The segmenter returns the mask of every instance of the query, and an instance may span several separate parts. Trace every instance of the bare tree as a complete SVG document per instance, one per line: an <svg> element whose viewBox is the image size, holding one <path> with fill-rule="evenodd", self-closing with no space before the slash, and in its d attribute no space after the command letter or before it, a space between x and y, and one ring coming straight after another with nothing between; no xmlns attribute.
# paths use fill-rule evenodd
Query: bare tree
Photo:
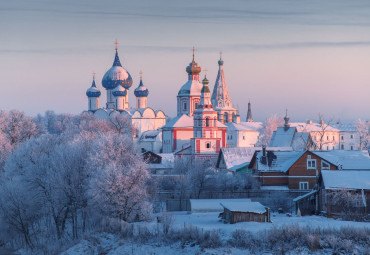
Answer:
<svg viewBox="0 0 370 255"><path fill-rule="evenodd" d="M275 114L274 114L264 121L261 128L257 144L257 146L263 146L267 147L269 144L272 137L273 132L277 129L277 127L283 126L284 122L284 118Z"/></svg>
<svg viewBox="0 0 370 255"><path fill-rule="evenodd" d="M365 208L364 202L361 194L351 190L342 189L340 190L334 191L331 193L329 193L328 200L328 205L331 209L330 208L331 213L337 213L342 216L344 220L352 220L359 216L364 216Z"/></svg>

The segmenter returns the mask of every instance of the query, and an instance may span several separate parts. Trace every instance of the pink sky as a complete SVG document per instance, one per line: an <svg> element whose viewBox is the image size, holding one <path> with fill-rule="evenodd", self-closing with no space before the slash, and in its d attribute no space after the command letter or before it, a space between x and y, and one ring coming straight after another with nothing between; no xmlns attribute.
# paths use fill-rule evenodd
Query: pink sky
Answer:
<svg viewBox="0 0 370 255"><path fill-rule="evenodd" d="M134 78L134 85L129 94L132 107L134 102L133 89L138 86L139 71L143 70L143 81L150 91L148 101L151 108L164 110L168 116L176 115L176 94L187 79L185 69L191 59L191 47L196 46L196 60L203 69L207 67L211 90L216 80L218 52L223 50L224 67L226 79L234 106L238 106L243 120L246 114L248 98L251 99L254 119L262 121L273 113L284 114L286 106L292 120L316 120L319 112L330 118L343 120L370 119L370 1L312 1L308 2L288 1L192 1L186 2L168 1L142 1L135 3L128 1L67 1L51 4L47 1L24 1L0 3L0 27L2 34L0 41L0 83L2 90L0 94L0 109L18 109L32 115L50 110L58 112L79 113L87 108L86 90L91 84L91 72L96 71L97 84L102 91L102 103L105 103L105 92L101 85L101 78L112 64L114 56L114 40L118 39L121 62Z"/></svg>

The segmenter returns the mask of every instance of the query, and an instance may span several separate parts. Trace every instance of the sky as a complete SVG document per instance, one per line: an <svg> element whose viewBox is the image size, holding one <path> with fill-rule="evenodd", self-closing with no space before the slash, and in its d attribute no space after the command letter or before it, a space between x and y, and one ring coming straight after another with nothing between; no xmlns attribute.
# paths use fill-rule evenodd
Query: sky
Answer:
<svg viewBox="0 0 370 255"><path fill-rule="evenodd" d="M211 90L214 85L218 69L219 51L223 52L225 77L234 106L239 109L242 121L246 116L248 99L251 101L254 121L262 121L273 114L284 115L287 108L292 121L318 120L318 113L324 114L325 118L346 122L358 119L370 119L370 1L366 0L314 0L310 1L282 0L196 0L178 1L174 0L140 1L109 0L105 1L89 0L40 1L36 0L0 1L0 109L19 109L33 116L51 109L56 112L77 114L87 109L86 91L92 84L92 71L96 73L97 86L102 90L101 105L105 104L106 94L101 82L103 75L112 65L114 58L114 40L118 40L119 56L124 67L133 77L134 83L129 93L131 107L135 105L134 89L139 83L139 71L143 71L143 83L149 90L148 105L155 109L162 109L169 116L176 116L176 97L180 88L187 80L185 69L192 57L192 47L196 47L195 60L202 68L206 68Z"/></svg>

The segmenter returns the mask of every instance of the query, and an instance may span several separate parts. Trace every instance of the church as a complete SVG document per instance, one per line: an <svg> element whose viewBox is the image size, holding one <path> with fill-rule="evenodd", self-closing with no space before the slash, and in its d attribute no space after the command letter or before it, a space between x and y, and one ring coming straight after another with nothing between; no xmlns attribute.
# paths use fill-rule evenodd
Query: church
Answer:
<svg viewBox="0 0 370 255"><path fill-rule="evenodd" d="M240 116L237 109L233 107L226 82L223 67L224 63L221 53L218 62L218 71L212 95L206 73L201 83L199 76L201 68L195 60L194 48L191 62L185 69L188 75L188 79L180 89L177 95L177 116L166 123L166 116L162 110L156 111L149 107L147 100L149 91L143 82L142 74L140 71L140 81L134 92L136 99L136 107L130 107L128 98L130 89L134 83L130 74L122 65L118 55L118 50L116 41L115 56L112 67L103 75L102 85L106 91L106 107L100 107L99 102L101 93L96 84L94 76L91 87L86 92L88 99L88 112L101 119L105 119L115 114L126 116L130 119L135 130L134 139L142 151L151 151L155 153L169 153L179 157L188 159L194 162L201 159L216 159L221 148L230 147L254 147L258 136L257 127L261 123L253 123L250 102L248 108L247 124L240 123ZM233 143L232 138L251 136L252 133L253 139Z"/></svg>
<svg viewBox="0 0 370 255"><path fill-rule="evenodd" d="M142 72L140 72L140 81L137 88L133 91L136 98L136 107L129 107L129 90L133 84L133 80L130 74L122 65L118 55L117 41L116 40L115 55L112 67L104 74L102 81L102 85L105 89L107 98L105 107L100 107L99 101L101 94L100 90L96 87L95 76L93 79L91 87L87 90L86 95L88 98L88 113L94 114L97 118L104 119L115 114L119 114L130 118L135 131L134 139L140 141L144 140L148 137L157 142L162 142L161 133L159 132L151 132L157 130L161 127L166 124L166 114L161 110L156 111L147 105L147 99L150 91L143 85ZM156 148L155 151L160 152L157 145L153 147L152 143L151 148ZM154 134L156 137L153 139Z"/></svg>

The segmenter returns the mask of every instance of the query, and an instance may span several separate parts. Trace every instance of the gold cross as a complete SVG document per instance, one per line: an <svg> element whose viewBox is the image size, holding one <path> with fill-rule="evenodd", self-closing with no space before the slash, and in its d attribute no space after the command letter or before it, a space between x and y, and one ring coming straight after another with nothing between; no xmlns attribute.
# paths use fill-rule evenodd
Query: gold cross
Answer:
<svg viewBox="0 0 370 255"><path fill-rule="evenodd" d="M142 80L142 78L143 72L141 71L139 72L140 76L140 80Z"/></svg>
<svg viewBox="0 0 370 255"><path fill-rule="evenodd" d="M93 73L93 80L95 80L95 74L96 74L93 70L92 75Z"/></svg>
<svg viewBox="0 0 370 255"><path fill-rule="evenodd" d="M220 56L220 59L222 59L222 51L219 52Z"/></svg>
<svg viewBox="0 0 370 255"><path fill-rule="evenodd" d="M193 53L193 62L194 60L195 54L195 50L196 50L194 46L193 47L192 49Z"/></svg>
<svg viewBox="0 0 370 255"><path fill-rule="evenodd" d="M204 72L205 72L205 76L206 78L207 71L208 71L205 67Z"/></svg>
<svg viewBox="0 0 370 255"><path fill-rule="evenodd" d="M118 47L118 43L119 44L117 40L117 38L114 43L115 44L115 48L117 51Z"/></svg>

